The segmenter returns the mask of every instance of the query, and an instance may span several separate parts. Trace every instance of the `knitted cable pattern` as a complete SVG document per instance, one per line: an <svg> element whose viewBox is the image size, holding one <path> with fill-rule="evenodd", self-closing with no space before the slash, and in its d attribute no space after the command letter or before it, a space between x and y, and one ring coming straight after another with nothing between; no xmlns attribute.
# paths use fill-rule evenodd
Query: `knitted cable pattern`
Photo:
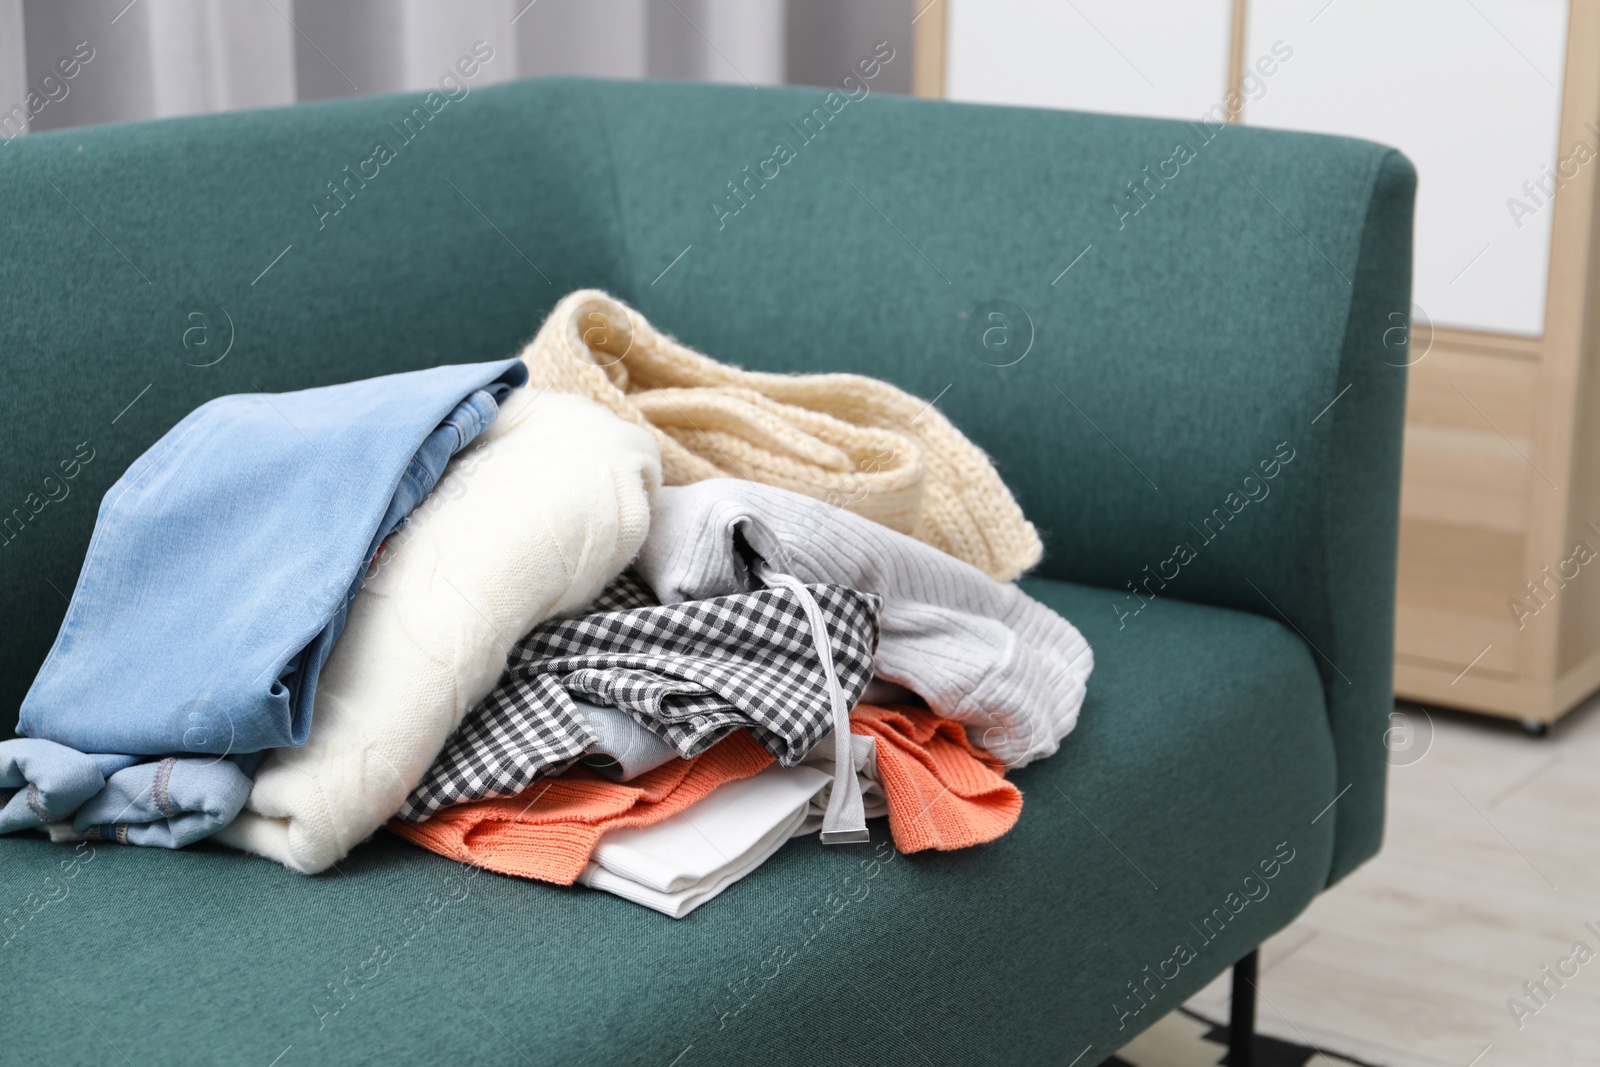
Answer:
<svg viewBox="0 0 1600 1067"><path fill-rule="evenodd" d="M774 485L834 504L940 549L1002 581L1012 581L1039 561L1043 544L986 455L930 404L880 380L847 373L796 375L746 371L702 355L654 328L641 314L602 291L578 289L559 302L521 356L529 369L531 387L584 395L653 433L661 447L664 484L679 485L716 477L734 477Z"/></svg>

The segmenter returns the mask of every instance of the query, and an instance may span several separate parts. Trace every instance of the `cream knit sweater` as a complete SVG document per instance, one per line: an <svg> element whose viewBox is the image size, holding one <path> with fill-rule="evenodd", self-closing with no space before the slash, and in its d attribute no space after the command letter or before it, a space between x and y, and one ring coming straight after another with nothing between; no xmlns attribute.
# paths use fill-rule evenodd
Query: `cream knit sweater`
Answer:
<svg viewBox="0 0 1600 1067"><path fill-rule="evenodd" d="M790 375L744 371L695 352L662 333L627 305L598 290L579 290L560 301L521 356L530 371L530 386L588 396L656 435L666 484L675 485L718 477L740 478L780 487L832 503L943 550L1001 581L1013 580L1040 560L1042 544L986 455L928 403L879 380L852 374Z"/></svg>
<svg viewBox="0 0 1600 1067"><path fill-rule="evenodd" d="M272 751L262 764L245 809L217 838L309 874L326 870L396 813L468 710L489 692L504 669L512 644L541 620L580 609L626 566L644 540L649 520L649 495L660 483L659 453L650 435L582 398L540 392L537 388L514 391L491 427L453 460L431 496L381 550L351 608L348 623L323 671L306 745Z"/></svg>

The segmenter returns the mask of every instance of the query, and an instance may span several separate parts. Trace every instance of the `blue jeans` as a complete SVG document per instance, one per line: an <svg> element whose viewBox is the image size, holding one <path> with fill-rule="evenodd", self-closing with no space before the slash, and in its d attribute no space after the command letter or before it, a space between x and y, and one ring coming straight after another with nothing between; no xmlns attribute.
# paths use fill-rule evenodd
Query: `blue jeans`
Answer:
<svg viewBox="0 0 1600 1067"><path fill-rule="evenodd" d="M23 738L0 742L0 834L31 828L40 828L70 817L83 803L104 789L106 777L136 762L132 756L86 755L50 741Z"/></svg>
<svg viewBox="0 0 1600 1067"><path fill-rule="evenodd" d="M0 834L26 829L49 829L53 836L113 840L125 843L177 848L210 835L233 819L246 801L252 784L248 775L232 761L215 757L174 759L137 763L134 756L88 755L50 741L24 738L0 742ZM62 834L66 820L72 819L72 833Z"/></svg>
<svg viewBox="0 0 1600 1067"><path fill-rule="evenodd" d="M167 758L157 761L143 762L114 773L107 780L105 788L79 808L72 820L74 837L177 849L211 835L235 819L248 798L253 782L232 760L216 757Z"/></svg>
<svg viewBox="0 0 1600 1067"><path fill-rule="evenodd" d="M194 411L145 452L107 492L72 600L54 646L23 702L18 731L87 752L150 755L247 753L303 743L309 730L317 677L341 630L364 569L379 545L432 488L449 457L492 421L498 398L527 380L524 364L513 359L443 367L276 395L248 394L219 397Z"/></svg>

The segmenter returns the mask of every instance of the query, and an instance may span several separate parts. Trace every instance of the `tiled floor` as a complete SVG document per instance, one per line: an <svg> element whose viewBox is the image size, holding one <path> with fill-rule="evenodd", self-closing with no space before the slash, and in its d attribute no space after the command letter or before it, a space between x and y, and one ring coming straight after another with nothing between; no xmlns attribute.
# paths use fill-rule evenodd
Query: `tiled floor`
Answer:
<svg viewBox="0 0 1600 1067"><path fill-rule="evenodd" d="M1390 768L1390 802L1383 853L1313 904L1300 919L1263 947L1260 1016L1261 1032L1388 1067L1553 1067L1600 1063L1600 700L1569 715L1546 739L1531 739L1514 726L1469 716L1403 706L1421 730L1417 745ZM1189 1007L1209 1018L1226 1019L1228 989L1225 976L1194 998Z"/></svg>

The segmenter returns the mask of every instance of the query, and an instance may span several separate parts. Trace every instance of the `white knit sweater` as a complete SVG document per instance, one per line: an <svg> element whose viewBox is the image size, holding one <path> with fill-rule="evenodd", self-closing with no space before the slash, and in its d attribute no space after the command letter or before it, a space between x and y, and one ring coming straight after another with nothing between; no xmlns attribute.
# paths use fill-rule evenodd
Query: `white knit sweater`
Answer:
<svg viewBox="0 0 1600 1067"><path fill-rule="evenodd" d="M786 490L741 480L717 479L657 491L651 531L635 567L665 604L749 590L753 581L737 546L740 539L772 567L807 582L835 583L882 595L881 634L875 665L877 675L914 691L937 713L965 724L972 741L1013 767L1053 753L1077 720L1094 657L1077 628L1012 584L995 581L976 568L930 546L831 505Z"/></svg>
<svg viewBox="0 0 1600 1067"><path fill-rule="evenodd" d="M545 618L578 611L636 555L649 525L649 494L660 482L659 450L650 434L582 398L522 389L509 397L494 424L452 461L433 494L381 551L351 608L348 623L322 673L308 742L300 748L274 750L261 765L245 811L216 838L308 874L326 870L391 817L421 778L465 713L492 689L516 640Z"/></svg>

